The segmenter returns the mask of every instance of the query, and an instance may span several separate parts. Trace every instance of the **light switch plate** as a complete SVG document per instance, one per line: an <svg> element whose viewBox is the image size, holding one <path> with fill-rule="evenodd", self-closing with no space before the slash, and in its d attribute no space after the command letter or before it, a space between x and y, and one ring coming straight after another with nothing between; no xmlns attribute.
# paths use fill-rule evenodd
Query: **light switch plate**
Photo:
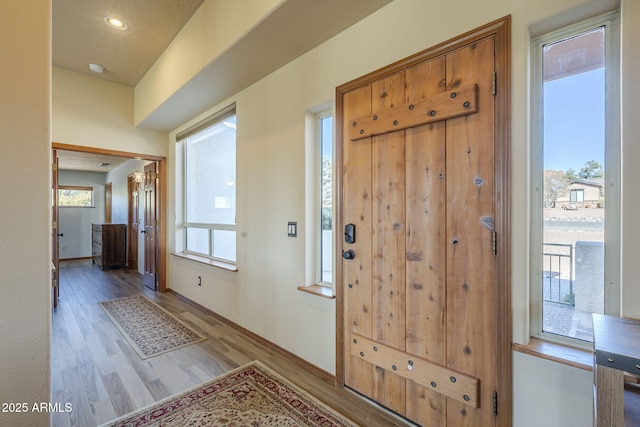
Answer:
<svg viewBox="0 0 640 427"><path fill-rule="evenodd" d="M297 237L297 222L288 222L288 237Z"/></svg>

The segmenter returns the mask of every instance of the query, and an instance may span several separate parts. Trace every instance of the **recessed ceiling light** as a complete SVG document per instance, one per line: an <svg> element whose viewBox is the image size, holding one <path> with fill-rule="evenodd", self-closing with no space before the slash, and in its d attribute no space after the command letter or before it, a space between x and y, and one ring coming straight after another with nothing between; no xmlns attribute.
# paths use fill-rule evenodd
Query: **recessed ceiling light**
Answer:
<svg viewBox="0 0 640 427"><path fill-rule="evenodd" d="M92 72L97 73L101 73L104 71L104 67L98 64L92 63L90 65L89 63L89 68Z"/></svg>
<svg viewBox="0 0 640 427"><path fill-rule="evenodd" d="M111 27L118 30L124 30L128 29L128 25L123 21L120 19L113 17L109 17L109 16L104 18L104 22Z"/></svg>

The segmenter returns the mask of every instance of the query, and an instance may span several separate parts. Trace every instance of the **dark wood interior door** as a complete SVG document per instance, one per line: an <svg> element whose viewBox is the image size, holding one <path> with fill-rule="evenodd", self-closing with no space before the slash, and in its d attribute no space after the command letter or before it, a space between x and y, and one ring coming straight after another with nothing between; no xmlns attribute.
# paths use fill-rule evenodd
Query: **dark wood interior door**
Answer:
<svg viewBox="0 0 640 427"><path fill-rule="evenodd" d="M139 209L139 203L138 184L135 180L135 176L129 176L128 179L128 242L128 267L137 270L138 268L138 237L140 220Z"/></svg>
<svg viewBox="0 0 640 427"><path fill-rule="evenodd" d="M111 223L112 221L112 183L109 183L105 184L105 223Z"/></svg>
<svg viewBox="0 0 640 427"><path fill-rule="evenodd" d="M60 259L59 256L59 239L60 235L58 226L59 222L58 191L58 161L57 152L54 148L52 151L52 225L52 290L53 305L54 309L57 307L59 296L60 283L59 278Z"/></svg>
<svg viewBox="0 0 640 427"><path fill-rule="evenodd" d="M344 305L345 385L419 424L431 426L489 426L498 423L494 405L499 389L498 374L510 375L510 367L499 366L499 316L495 240L496 209L496 129L495 102L496 37L484 37L427 58L421 62L365 81L342 94L342 224L356 226L356 242L343 242L342 276Z"/></svg>
<svg viewBox="0 0 640 427"><path fill-rule="evenodd" d="M157 290L157 228L156 205L157 169L155 162L148 164L144 169L144 216L145 220L144 225L144 236L145 241L144 262L145 267L144 276L144 283L149 289Z"/></svg>

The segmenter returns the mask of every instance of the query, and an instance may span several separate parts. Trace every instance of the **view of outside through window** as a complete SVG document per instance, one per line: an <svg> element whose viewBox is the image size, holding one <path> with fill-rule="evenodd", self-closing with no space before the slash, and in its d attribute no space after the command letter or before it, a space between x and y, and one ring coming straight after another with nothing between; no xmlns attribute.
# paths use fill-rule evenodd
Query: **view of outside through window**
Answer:
<svg viewBox="0 0 640 427"><path fill-rule="evenodd" d="M605 33L603 27L543 47L544 197L543 255L542 259L543 331L568 337L591 341L591 313L604 313L604 230L606 194L604 190L605 162Z"/></svg>
<svg viewBox="0 0 640 427"><path fill-rule="evenodd" d="M84 188L59 186L58 191L58 206L63 207L93 207L93 189L89 187Z"/></svg>
<svg viewBox="0 0 640 427"><path fill-rule="evenodd" d="M333 118L329 116L320 117L321 163L321 245L321 282L333 283L333 280L332 222L333 204L332 191L333 143L332 139L333 131Z"/></svg>
<svg viewBox="0 0 640 427"><path fill-rule="evenodd" d="M224 260L235 261L236 257L236 199L235 185L236 175L236 117L232 116L187 139L185 143L185 202L186 250Z"/></svg>

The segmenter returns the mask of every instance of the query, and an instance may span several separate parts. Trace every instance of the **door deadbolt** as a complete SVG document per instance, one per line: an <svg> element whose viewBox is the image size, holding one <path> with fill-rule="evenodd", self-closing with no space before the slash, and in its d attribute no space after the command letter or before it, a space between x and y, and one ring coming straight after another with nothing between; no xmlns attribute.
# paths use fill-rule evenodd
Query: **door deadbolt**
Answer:
<svg viewBox="0 0 640 427"><path fill-rule="evenodd" d="M355 243L356 239L356 233L355 235L356 228L355 224L351 223L345 225L344 234L344 238L345 242L351 244Z"/></svg>

